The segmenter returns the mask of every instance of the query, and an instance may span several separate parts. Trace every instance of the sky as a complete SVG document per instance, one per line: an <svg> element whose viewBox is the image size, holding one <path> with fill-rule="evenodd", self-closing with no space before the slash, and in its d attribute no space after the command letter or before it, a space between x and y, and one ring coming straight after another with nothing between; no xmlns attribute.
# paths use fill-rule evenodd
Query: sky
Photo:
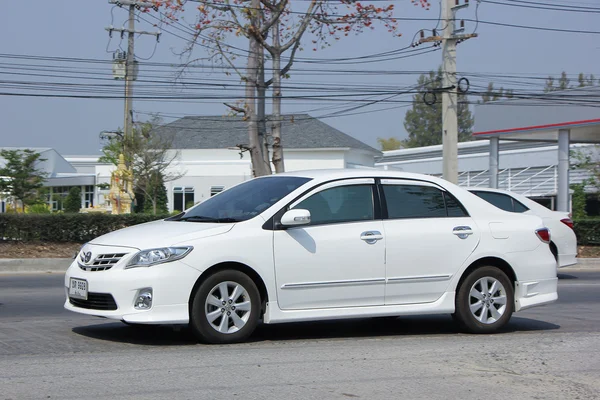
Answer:
<svg viewBox="0 0 600 400"><path fill-rule="evenodd" d="M127 17L126 11L109 4L107 0L31 0L26 2L4 2L0 22L0 147L53 147L64 155L97 154L101 148L100 131L115 130L123 125L122 82L110 80L112 52L127 45L116 33L110 39L105 26L123 26ZM395 17L430 20L399 21L400 37L393 37L384 28L342 38L325 49L313 50L309 39L284 84L291 88L283 94L292 97L283 101L283 113L307 113L376 148L377 137L406 139L403 119L413 95L400 93L416 83L419 73L437 68L441 63L441 51L428 52L423 44L413 53L402 53L385 61L362 63L329 60L366 56L406 48L420 30L438 27L440 4L433 0L429 10L416 7L408 0L395 1ZM472 1L470 6L457 14L457 19L465 18L465 32L476 32L480 37L459 44L457 52L458 77L469 78L472 92L480 91L490 82L525 93L540 92L548 75L559 76L562 70L574 76L581 72L600 76L600 33L557 32L501 26L496 23L534 27L599 32L600 4L593 0L528 0L533 8L516 7L513 0ZM186 60L179 55L186 46L188 35L182 25L163 25L159 44L152 36L136 36L136 56L140 61L140 81L134 87L136 95L152 97L158 93L172 98L163 100L136 99L133 106L136 120L144 120L154 113L160 114L167 123L185 115L225 115L228 111L223 102L233 102L243 94L243 86L235 75L225 75L222 68L205 60L174 83L178 69L165 64L178 64ZM110 94L111 99L47 97L59 93L74 92ZM154 31L157 20L143 13L136 23L138 29ZM208 57L206 51L198 46L192 54L192 59ZM307 1L293 0L295 10L301 11ZM89 60L84 62L58 61L56 57ZM557 6L579 12L547 10ZM297 98L308 94L327 96L322 98ZM193 8L185 14L190 22L195 14ZM231 43L243 48L247 46L239 40ZM397 94L391 99L382 102L390 93ZM35 90L25 90L36 81ZM235 62L243 66L243 57ZM39 61L40 56L53 58ZM26 59L14 55L36 57Z"/></svg>

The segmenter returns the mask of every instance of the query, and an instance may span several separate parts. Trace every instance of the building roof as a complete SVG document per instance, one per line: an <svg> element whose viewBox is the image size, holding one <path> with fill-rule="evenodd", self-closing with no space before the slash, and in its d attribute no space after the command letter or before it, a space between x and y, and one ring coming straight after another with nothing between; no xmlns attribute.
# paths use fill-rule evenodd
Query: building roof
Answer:
<svg viewBox="0 0 600 400"><path fill-rule="evenodd" d="M224 149L243 144L248 144L247 122L243 121L240 116L187 116L165 125L158 129L160 134L173 135L173 148L180 149ZM283 116L282 129L282 141L285 149L298 149L349 148L363 150L378 154L382 152L334 128L307 114L291 114ZM266 130L270 130L268 122Z"/></svg>
<svg viewBox="0 0 600 400"><path fill-rule="evenodd" d="M479 139L495 137L511 140L558 141L558 130L569 129L571 142L590 143L600 143L600 114L597 107L597 103L600 98L600 86L590 86L560 91L556 91L520 98L504 99L475 105L475 125L473 137Z"/></svg>

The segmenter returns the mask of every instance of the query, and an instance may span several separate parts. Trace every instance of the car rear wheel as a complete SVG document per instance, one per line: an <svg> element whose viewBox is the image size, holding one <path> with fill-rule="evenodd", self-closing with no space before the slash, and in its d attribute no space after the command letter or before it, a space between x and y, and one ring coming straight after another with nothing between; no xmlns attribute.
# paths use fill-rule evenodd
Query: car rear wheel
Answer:
<svg viewBox="0 0 600 400"><path fill-rule="evenodd" d="M248 338L255 329L258 323L260 311L260 298L258 290L254 282L242 272L234 270L224 270L209 276L198 288L194 296L190 313L190 326L196 337L200 340L207 343L218 344L241 342Z"/></svg>
<svg viewBox="0 0 600 400"><path fill-rule="evenodd" d="M454 316L464 330L473 333L492 333L504 326L509 320L514 310L514 288L505 273L496 267L486 266L472 271L461 284L457 293L455 303L456 310Z"/></svg>

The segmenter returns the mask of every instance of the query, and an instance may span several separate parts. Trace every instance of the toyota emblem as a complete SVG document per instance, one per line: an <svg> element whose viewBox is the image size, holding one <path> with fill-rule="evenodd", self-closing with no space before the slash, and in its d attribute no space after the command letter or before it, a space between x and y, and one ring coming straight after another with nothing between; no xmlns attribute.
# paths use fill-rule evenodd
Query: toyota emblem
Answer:
<svg viewBox="0 0 600 400"><path fill-rule="evenodd" d="M86 264L90 262L92 255L92 253L88 251L84 255L84 261Z"/></svg>

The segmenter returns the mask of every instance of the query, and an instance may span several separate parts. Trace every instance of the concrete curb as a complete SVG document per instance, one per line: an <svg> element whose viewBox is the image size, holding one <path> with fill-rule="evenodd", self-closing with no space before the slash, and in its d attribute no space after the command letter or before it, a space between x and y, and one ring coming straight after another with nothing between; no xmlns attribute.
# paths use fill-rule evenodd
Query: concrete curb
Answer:
<svg viewBox="0 0 600 400"><path fill-rule="evenodd" d="M29 258L27 259L0 259L0 274L7 273L44 273L49 272L64 273L73 261L71 258Z"/></svg>
<svg viewBox="0 0 600 400"><path fill-rule="evenodd" d="M72 258L30 258L28 259L0 259L0 274L29 273L64 273L72 262ZM575 265L559 269L559 273L571 270L584 269L600 269L600 258L579 258L577 264Z"/></svg>

